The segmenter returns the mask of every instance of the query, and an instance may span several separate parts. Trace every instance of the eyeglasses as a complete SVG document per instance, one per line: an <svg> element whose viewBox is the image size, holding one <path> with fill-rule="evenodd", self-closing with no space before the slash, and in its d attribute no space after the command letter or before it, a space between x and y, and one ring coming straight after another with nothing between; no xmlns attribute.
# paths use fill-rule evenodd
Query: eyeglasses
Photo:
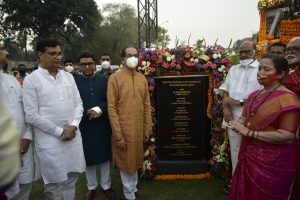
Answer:
<svg viewBox="0 0 300 200"><path fill-rule="evenodd" d="M292 47L288 47L286 48L286 52L291 53L300 53L300 47L294 46Z"/></svg>
<svg viewBox="0 0 300 200"><path fill-rule="evenodd" d="M101 61L110 61L110 59L108 58L102 58Z"/></svg>
<svg viewBox="0 0 300 200"><path fill-rule="evenodd" d="M59 57L63 57L63 53L61 52L56 53L58 52L43 52L46 53L51 56L55 58Z"/></svg>
<svg viewBox="0 0 300 200"><path fill-rule="evenodd" d="M90 62L86 63L80 63L79 66L83 68L84 67L89 66L87 67L92 67L96 64L93 62Z"/></svg>

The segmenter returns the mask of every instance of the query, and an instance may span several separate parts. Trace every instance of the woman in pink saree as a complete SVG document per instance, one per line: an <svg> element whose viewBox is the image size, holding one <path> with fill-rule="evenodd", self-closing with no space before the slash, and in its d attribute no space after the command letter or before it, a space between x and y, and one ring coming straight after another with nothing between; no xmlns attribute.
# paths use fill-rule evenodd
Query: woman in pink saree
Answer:
<svg viewBox="0 0 300 200"><path fill-rule="evenodd" d="M296 95L282 85L281 81L288 70L288 63L284 58L265 56L261 60L257 77L259 83L263 85L264 89L255 92L250 95L246 104L242 115L238 122L230 122L229 124L234 129L237 134L241 134L243 137L241 145L237 167L233 176L228 198L230 200L288 200L291 188L297 172L298 153L297 148L298 142L296 138L296 134L300 120L300 101Z"/></svg>

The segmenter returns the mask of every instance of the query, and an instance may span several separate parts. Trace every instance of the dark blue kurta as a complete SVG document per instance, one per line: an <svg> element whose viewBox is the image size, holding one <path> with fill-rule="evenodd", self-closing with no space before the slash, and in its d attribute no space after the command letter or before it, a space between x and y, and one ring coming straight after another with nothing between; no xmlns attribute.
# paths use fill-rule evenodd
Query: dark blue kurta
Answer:
<svg viewBox="0 0 300 200"><path fill-rule="evenodd" d="M88 166L94 165L102 163L111 159L111 130L107 112L107 97L106 99L107 83L108 79L105 77L100 75L96 75L92 78L86 78L81 75L77 75L79 76L74 77L83 102L84 112L82 119L79 126L82 136L84 153L86 162ZM98 106L102 111L102 115L98 118L90 120L86 114L88 110L96 106Z"/></svg>

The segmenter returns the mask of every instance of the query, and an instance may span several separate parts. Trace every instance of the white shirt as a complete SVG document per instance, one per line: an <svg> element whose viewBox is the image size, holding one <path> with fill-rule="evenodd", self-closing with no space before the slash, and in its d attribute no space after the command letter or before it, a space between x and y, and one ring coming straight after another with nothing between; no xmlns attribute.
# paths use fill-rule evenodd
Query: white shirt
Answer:
<svg viewBox="0 0 300 200"><path fill-rule="evenodd" d="M35 135L35 144L42 174L45 184L61 182L67 180L67 174L70 172L77 172L82 173L85 169L85 161L83 151L81 134L78 128L76 132L76 136L72 140L66 141L62 141L60 137L65 127L72 125L78 127L83 113L83 108L81 99L75 82L73 76L69 73L59 69L56 78L56 79L50 75L48 71L40 67L25 78L23 85L24 94L23 97L26 121L33 126Z"/></svg>
<svg viewBox="0 0 300 200"><path fill-rule="evenodd" d="M257 80L257 74L258 70L259 62L255 60L254 62L249 65L249 66L245 67L240 64L232 66L230 69L225 81L220 87L219 89L220 89L229 93L229 97L230 97L236 100L240 100L247 99L250 94L255 91L258 90L262 89L262 85L259 84Z"/></svg>
<svg viewBox="0 0 300 200"><path fill-rule="evenodd" d="M19 84L15 77L0 72L0 91L3 96L3 99L5 103L10 109L13 119L17 125L17 131L20 137L19 138L32 140L32 131L30 125L26 124L25 120L25 116L23 108L22 89ZM14 183L14 187L9 188L7 192L7 196L11 198L16 195L19 191L19 184L24 184L31 183L34 179L33 153L31 145L30 145L27 152L21 157L21 166L20 171L18 175L17 181Z"/></svg>
<svg viewBox="0 0 300 200"><path fill-rule="evenodd" d="M0 187L6 186L6 185L11 183L15 178L19 171L20 160L19 155L19 138L17 134L16 125L12 118L11 113L6 105L3 100L2 89L0 92ZM1 79L0 77L0 82L2 82Z"/></svg>

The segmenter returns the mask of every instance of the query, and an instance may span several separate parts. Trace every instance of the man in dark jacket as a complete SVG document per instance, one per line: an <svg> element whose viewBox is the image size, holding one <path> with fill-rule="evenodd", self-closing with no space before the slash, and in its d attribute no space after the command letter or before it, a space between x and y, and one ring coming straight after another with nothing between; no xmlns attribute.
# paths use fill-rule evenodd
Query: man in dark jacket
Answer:
<svg viewBox="0 0 300 200"><path fill-rule="evenodd" d="M78 59L80 68L82 74L75 77L75 80L83 102L84 112L82 119L79 126L82 134L84 153L87 167L86 170L87 186L89 191L86 195L86 199L90 200L94 199L97 184L96 173L96 166L100 164L101 178L101 186L103 191L108 199L116 199L116 195L111 188L110 168L111 152L111 130L107 112L107 100L106 96L107 86L107 78L100 75L95 75L96 66L94 56L89 52L82 52Z"/></svg>

